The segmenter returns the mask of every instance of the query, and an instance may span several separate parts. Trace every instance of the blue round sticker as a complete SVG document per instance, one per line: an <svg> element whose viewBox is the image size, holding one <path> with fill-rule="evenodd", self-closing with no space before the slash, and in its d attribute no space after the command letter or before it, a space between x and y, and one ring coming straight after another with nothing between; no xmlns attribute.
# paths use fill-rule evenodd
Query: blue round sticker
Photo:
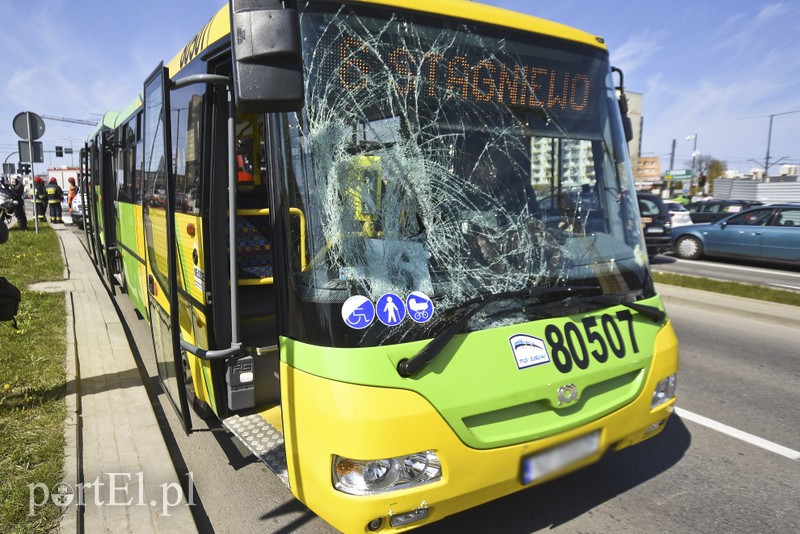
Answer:
<svg viewBox="0 0 800 534"><path fill-rule="evenodd" d="M387 293L380 297L376 304L376 313L379 321L388 326L396 326L404 319L406 314L405 305L402 299L397 294Z"/></svg>
<svg viewBox="0 0 800 534"><path fill-rule="evenodd" d="M422 292L415 291L408 295L406 302L409 317L417 323L424 323L431 319L434 313L434 306L430 298Z"/></svg>
<svg viewBox="0 0 800 534"><path fill-rule="evenodd" d="M369 326L373 321L375 317L375 309L371 301L366 297L359 295L349 297L342 306L342 317L345 323L352 328L357 329L363 329Z"/></svg>

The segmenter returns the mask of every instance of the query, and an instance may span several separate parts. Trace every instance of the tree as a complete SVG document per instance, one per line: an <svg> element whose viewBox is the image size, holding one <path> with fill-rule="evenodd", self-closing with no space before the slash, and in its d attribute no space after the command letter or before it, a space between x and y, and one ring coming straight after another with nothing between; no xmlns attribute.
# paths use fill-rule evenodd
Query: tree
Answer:
<svg viewBox="0 0 800 534"><path fill-rule="evenodd" d="M707 180L707 189L709 192L713 191L713 183L716 178L723 176L727 168L727 164L725 161L717 160L710 155L700 154L694 160L695 169L696 176L706 176ZM692 160L685 163L687 168L691 168L692 164Z"/></svg>

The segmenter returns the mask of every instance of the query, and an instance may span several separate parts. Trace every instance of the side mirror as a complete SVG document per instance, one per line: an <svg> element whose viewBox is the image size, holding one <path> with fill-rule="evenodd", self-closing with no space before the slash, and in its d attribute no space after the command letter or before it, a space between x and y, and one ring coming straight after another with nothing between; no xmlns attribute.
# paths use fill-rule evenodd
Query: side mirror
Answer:
<svg viewBox="0 0 800 534"><path fill-rule="evenodd" d="M619 74L620 80L619 86L615 87L619 92L618 102L622 119L624 134L627 142L632 141L634 136L633 129L633 125L628 113L629 113L628 100L624 88L624 76L622 70L613 66L610 70Z"/></svg>
<svg viewBox="0 0 800 534"><path fill-rule="evenodd" d="M623 128L626 140L628 142L632 141L634 137L632 121L628 115L623 115L622 120Z"/></svg>
<svg viewBox="0 0 800 534"><path fill-rule="evenodd" d="M279 0L230 0L231 36L233 54L233 75L236 109L241 113L251 113L295 111L303 107L304 91L299 16L296 10L282 8Z"/></svg>

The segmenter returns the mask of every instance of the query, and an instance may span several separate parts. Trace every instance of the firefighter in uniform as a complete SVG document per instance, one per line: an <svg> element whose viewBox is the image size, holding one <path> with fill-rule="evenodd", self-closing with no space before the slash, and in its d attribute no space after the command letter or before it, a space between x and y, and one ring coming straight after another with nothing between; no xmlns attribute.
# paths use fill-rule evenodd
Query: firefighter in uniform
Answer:
<svg viewBox="0 0 800 534"><path fill-rule="evenodd" d="M46 188L47 198L50 214L50 223L62 223L62 211L61 204L63 200L63 191L59 185L55 177L51 177L49 182Z"/></svg>
<svg viewBox="0 0 800 534"><path fill-rule="evenodd" d="M18 221L18 227L21 229L27 229L27 217L25 212L24 199L24 185L21 177L17 176L12 183L11 191L14 193L18 201L15 214Z"/></svg>
<svg viewBox="0 0 800 534"><path fill-rule="evenodd" d="M37 219L41 221L45 221L45 213L46 209L45 207L47 194L46 193L44 182L41 177L34 177L34 194L35 210Z"/></svg>

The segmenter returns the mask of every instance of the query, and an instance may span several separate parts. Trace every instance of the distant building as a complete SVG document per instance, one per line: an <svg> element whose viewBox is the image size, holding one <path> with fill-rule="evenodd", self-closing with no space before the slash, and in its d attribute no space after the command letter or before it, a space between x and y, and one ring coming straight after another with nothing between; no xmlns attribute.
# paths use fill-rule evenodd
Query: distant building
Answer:
<svg viewBox="0 0 800 534"><path fill-rule="evenodd" d="M67 191L69 186L68 179L71 178L76 178L76 184L81 169L77 167L62 166L58 167L50 167L47 171L47 176L43 178L46 184L51 178L55 177L59 185L64 191Z"/></svg>
<svg viewBox="0 0 800 534"><path fill-rule="evenodd" d="M799 170L799 166L795 164L785 164L781 165L779 175L782 176L795 176L800 174Z"/></svg>
<svg viewBox="0 0 800 534"><path fill-rule="evenodd" d="M661 167L660 158L657 156L640 156L638 159L638 164L635 170L635 180L637 183L644 182L661 182Z"/></svg>

